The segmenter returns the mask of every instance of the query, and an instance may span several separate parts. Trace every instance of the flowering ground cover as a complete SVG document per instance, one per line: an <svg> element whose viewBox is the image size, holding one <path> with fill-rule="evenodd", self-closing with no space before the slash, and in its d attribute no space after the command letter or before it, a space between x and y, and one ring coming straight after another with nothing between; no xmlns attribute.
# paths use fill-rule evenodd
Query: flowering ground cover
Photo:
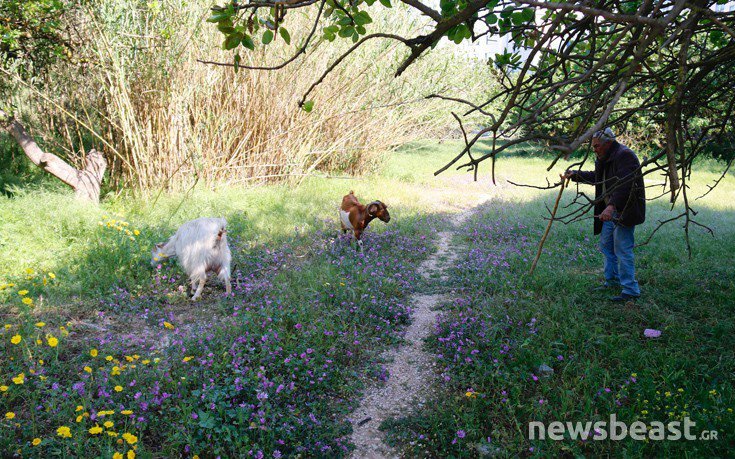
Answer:
<svg viewBox="0 0 735 459"><path fill-rule="evenodd" d="M431 409L385 424L392 442L404 448L409 456L447 457L576 456L660 456L725 457L733 448L735 392L732 370L735 366L735 283L735 268L728 258L735 248L733 212L715 212L705 209L700 216L716 230L716 238L696 237L695 257L687 261L683 241L673 236L680 228L665 228L663 238L638 249L639 279L645 296L635 304L617 305L607 299L618 292L592 290L601 280L601 258L589 225L554 226L534 277L527 274L545 224L531 220L529 213L539 212L546 199L522 204L496 199L478 209L459 231L455 242L466 246L443 289L454 293L443 309L428 345L437 358L443 381ZM636 421L683 421L685 416L697 423L691 433L718 430L718 440L660 441L571 439L568 432L561 441L529 439L529 422L609 421L611 413L629 426ZM663 215L663 208L651 205L649 219L653 220ZM661 337L652 340L643 333L648 328L661 330Z"/></svg>
<svg viewBox="0 0 735 459"><path fill-rule="evenodd" d="M216 285L207 290L210 297L220 297L194 312L182 287L186 283L175 264L158 265L150 276L150 283L136 290L115 285L84 321L40 322L32 304L63 280L52 273L33 273L2 286L16 320L8 320L0 332L0 350L2 354L0 410L3 414L0 448L5 454L90 456L124 454L128 457L217 456L343 455L348 449L349 425L343 417L353 408L365 374L374 370L366 365L387 345L394 344L411 311L406 297L420 285L415 267L431 250L431 236L442 220L434 216L412 218L367 234L364 251L357 253L346 237L337 237L333 227L298 235L277 246L243 247L237 238L230 242L236 255L234 277L239 283L232 298L223 298ZM99 250L118 251L122 257L134 249L139 231L127 222L108 218L99 225ZM118 270L135 269L117 265Z"/></svg>
<svg viewBox="0 0 735 459"><path fill-rule="evenodd" d="M350 451L348 414L356 406L367 379L389 378L377 357L384 348L397 344L409 318L411 293L447 293L451 299L445 303L428 347L436 356L442 383L422 413L387 424L390 440L410 455L435 457L542 455L657 455L726 456L733 447L734 271L729 255L735 250L735 213L732 208L732 184L726 180L702 202L699 218L717 231L714 239L694 231L694 257L687 260L679 227L663 228L649 245L638 249L638 269L644 297L636 306L615 306L605 300L614 292L591 292L590 287L599 280L600 263L589 221L567 226L555 224L534 277L525 275L546 222L542 218L550 194L509 186L505 180L542 182L543 159L520 157L505 159L494 188L485 176L476 184L464 173L435 180L427 178L457 146L420 145L396 155L377 176L345 181L312 179L298 187L274 186L246 190L231 188L155 198L107 197L99 209L70 202L68 194L35 190L0 202L0 456L47 457L340 457ZM170 236L181 222L204 215L227 217L233 258L233 297L227 299L218 281L208 283L201 303L188 302L183 271L173 262L150 267L150 247ZM527 424L533 420L598 420L614 413L625 422L692 418L700 429L719 430L721 440L692 442L528 441ZM352 189L363 199L379 198L390 205L391 223L372 223L361 254L339 235L335 210L343 194ZM457 232L458 257L445 282L438 276L423 282L415 269L433 250L435 231L445 227L445 212L458 206L473 207L489 198ZM670 216L664 204L650 205L649 223ZM661 330L659 338L645 338L645 329ZM653 225L641 227L639 241L648 236Z"/></svg>

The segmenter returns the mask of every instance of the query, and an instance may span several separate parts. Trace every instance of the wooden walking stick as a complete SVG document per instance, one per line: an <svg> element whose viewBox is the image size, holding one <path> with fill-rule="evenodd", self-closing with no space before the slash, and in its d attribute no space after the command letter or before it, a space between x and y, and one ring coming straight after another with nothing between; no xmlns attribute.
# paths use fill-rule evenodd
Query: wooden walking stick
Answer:
<svg viewBox="0 0 735 459"><path fill-rule="evenodd" d="M562 177L562 180L560 184L560 189L553 208L549 222L539 244L538 250L529 272L529 275L532 275L534 271L541 254L543 246L548 235L556 213L563 191L565 187L569 182L569 178Z"/></svg>

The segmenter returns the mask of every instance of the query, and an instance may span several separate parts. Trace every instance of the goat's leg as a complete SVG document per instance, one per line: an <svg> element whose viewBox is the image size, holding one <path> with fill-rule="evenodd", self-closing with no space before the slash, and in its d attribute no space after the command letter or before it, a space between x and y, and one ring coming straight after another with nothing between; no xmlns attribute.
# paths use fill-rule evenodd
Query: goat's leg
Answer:
<svg viewBox="0 0 735 459"><path fill-rule="evenodd" d="M223 276L223 280L225 284L226 292L228 296L230 295L232 290L231 287L231 281L230 277L228 273L224 273Z"/></svg>
<svg viewBox="0 0 735 459"><path fill-rule="evenodd" d="M196 290L197 286L197 280L196 278L192 278L191 281L191 289L190 294L192 294L193 295Z"/></svg>
<svg viewBox="0 0 735 459"><path fill-rule="evenodd" d="M198 277L198 286L196 291L194 295L191 299L191 301L196 301L201 295L204 286L206 281L206 274L204 274Z"/></svg>
<svg viewBox="0 0 735 459"><path fill-rule="evenodd" d="M362 232L360 231L355 230L354 233L357 243L357 250L362 250L362 246L363 244L361 238L361 236Z"/></svg>

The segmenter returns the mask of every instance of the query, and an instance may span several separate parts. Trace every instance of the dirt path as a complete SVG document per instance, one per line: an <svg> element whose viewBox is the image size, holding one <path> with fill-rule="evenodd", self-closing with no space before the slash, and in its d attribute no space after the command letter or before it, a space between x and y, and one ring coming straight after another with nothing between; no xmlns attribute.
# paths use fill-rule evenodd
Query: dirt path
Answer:
<svg viewBox="0 0 735 459"><path fill-rule="evenodd" d="M384 420L407 413L411 408L420 407L426 402L437 374L432 369L435 364L433 356L422 349L424 339L430 334L438 312L433 309L443 300L442 295L414 294L411 299L414 306L412 321L405 335L406 343L397 349L388 351L380 357L384 360L392 363L388 367L389 379L385 385L369 388L365 393L360 405L350 416L353 427L352 442L357 446L351 457L356 459L391 458L399 456L398 452L384 443L384 435L377 429ZM450 265L456 257L456 253L450 250L450 246L454 228L438 234L438 251L419 266L419 271L426 279L433 278L446 279L443 270L444 266ZM455 215L452 219L453 227L457 226L469 215L466 211Z"/></svg>

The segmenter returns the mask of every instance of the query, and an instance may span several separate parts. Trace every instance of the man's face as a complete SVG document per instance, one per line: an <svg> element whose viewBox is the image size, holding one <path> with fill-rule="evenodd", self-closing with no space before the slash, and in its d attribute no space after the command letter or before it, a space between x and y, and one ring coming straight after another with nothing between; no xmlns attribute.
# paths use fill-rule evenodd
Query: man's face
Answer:
<svg viewBox="0 0 735 459"><path fill-rule="evenodd" d="M597 138L592 138L592 147L595 152L598 159L603 160L606 156L612 142L604 142Z"/></svg>

